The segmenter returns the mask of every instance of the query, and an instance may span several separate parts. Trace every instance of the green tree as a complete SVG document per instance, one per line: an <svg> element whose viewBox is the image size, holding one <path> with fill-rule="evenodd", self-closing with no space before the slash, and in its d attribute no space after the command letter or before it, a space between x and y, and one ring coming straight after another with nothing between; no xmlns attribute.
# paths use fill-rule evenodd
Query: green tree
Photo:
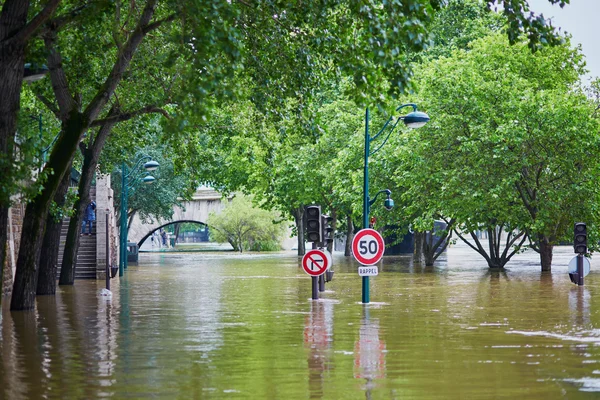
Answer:
<svg viewBox="0 0 600 400"><path fill-rule="evenodd" d="M243 252L243 250L279 250L284 228L281 223L273 223L277 218L277 214L271 211L267 211L253 206L251 198L243 195L236 195L224 209L218 213L210 213L207 224L211 230L211 240L222 243L226 242L230 243L235 251Z"/></svg>
<svg viewBox="0 0 600 400"><path fill-rule="evenodd" d="M122 85L136 78L136 59L146 41L158 38L144 65L156 66L155 74L175 64L185 67L178 74L178 84L188 88L171 98L182 110L179 116L205 116L217 94L228 95L235 91L234 81L240 75L250 76L256 83L253 99L265 107L289 96L308 95L320 84L323 76L340 74L351 76L354 82L352 96L360 102L381 102L380 93L397 94L406 88L411 73L406 54L422 50L430 42L427 25L441 2L437 0L414 0L398 3L377 4L333 1L313 4L268 2L259 6L224 1L150 0L129 8L120 2L90 1L62 1L55 18L48 20L59 4L58 0L50 1L28 22L29 1L6 0L2 4L0 40L0 70L7 71L0 79L1 93L11 93L0 101L0 115L7 120L0 124L0 147L5 160L13 161L11 142L14 138L25 48L29 49L31 56L45 60L50 70L51 96L45 96L45 103L60 120L61 132L45 167L47 181L27 206L19 255L11 309L28 309L34 306L34 291L37 281L39 253L48 209L86 131L105 120ZM512 34L526 30L533 44L555 38L542 20L525 14L527 3L523 0L504 2ZM5 231L3 221L10 197L8 193L0 211L0 227ZM4 257L5 234L0 232L0 259ZM73 65L63 62L68 51L72 54ZM39 40L27 46L34 33ZM10 177L12 173L3 170L1 176ZM163 46L165 37L173 46ZM124 115L137 110L123 110ZM269 92L280 96L265 96Z"/></svg>
<svg viewBox="0 0 600 400"><path fill-rule="evenodd" d="M503 36L494 35L475 41L471 50L454 52L452 56L426 64L418 75L420 102L434 118L430 124L406 138L402 159L397 159L401 172L396 178L400 184L409 189L405 192L406 200L413 202L412 210L418 215L429 218L434 215L457 219L457 234L470 233L475 244L471 246L485 257L490 267L503 267L524 242L526 233L534 242L534 247L540 251L542 271L551 270L552 247L560 240L567 238L576 219L589 222L592 227L597 226L598 216L594 205L598 199L598 191L595 184L600 168L594 154L599 145L597 121L592 118L593 105L578 88L578 79L583 70L582 57L578 49L570 48L568 43L552 48L546 48L532 54L523 42L511 47ZM477 230L489 230L489 248L486 252L476 234ZM502 251L500 234L503 229L509 234Z"/></svg>
<svg viewBox="0 0 600 400"><path fill-rule="evenodd" d="M156 146L140 149L127 159L132 161L139 160L146 156L159 163L158 169L149 173L142 168L132 172L133 165L127 165L130 174L127 207L128 230L133 217L137 214L144 223L162 219L172 219L174 206L182 206L182 201L190 200L196 188L196 180L193 174L187 169L176 169L172 159L173 150L166 146ZM112 174L111 182L115 193L114 201L115 212L120 213L121 202L122 180L120 165L118 170ZM150 173L156 180L150 184L143 184L142 179Z"/></svg>

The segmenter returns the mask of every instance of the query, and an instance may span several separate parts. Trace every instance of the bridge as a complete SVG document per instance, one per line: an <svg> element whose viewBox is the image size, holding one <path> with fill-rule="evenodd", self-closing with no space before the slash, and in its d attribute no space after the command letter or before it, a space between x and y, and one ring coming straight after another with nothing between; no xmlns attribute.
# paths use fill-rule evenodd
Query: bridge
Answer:
<svg viewBox="0 0 600 400"><path fill-rule="evenodd" d="M174 212L172 218L167 220L164 219L156 220L151 223L143 223L137 213L134 217L129 227L128 240L131 242L135 242L140 246L156 230L168 225L179 222L192 222L204 224L206 225L209 214L213 212L217 213L224 208L226 201L222 201L222 195L214 189L202 186L198 189L193 196L191 201L183 202L182 207L176 206L173 208Z"/></svg>

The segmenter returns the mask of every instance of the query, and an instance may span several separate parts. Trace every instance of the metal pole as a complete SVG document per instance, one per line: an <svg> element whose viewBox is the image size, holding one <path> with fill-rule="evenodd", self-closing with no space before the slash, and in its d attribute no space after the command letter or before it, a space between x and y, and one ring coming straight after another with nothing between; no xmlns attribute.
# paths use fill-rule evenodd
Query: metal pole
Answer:
<svg viewBox="0 0 600 400"><path fill-rule="evenodd" d="M370 147L369 124L369 109L366 107L365 120L365 141L364 164L363 198L363 228L368 228L369 224L369 177L368 166ZM369 276L362 276L362 303L370 303L369 282Z"/></svg>
<svg viewBox="0 0 600 400"><path fill-rule="evenodd" d="M106 275L106 289L110 291L110 260L109 247L110 249L109 242L109 214L107 211L106 216L106 269L105 267Z"/></svg>
<svg viewBox="0 0 600 400"><path fill-rule="evenodd" d="M578 286L583 286L584 284L584 255L582 254L578 254L577 257L577 265L578 283L577 281Z"/></svg>
<svg viewBox="0 0 600 400"><path fill-rule="evenodd" d="M124 235L123 241L124 251L124 269L128 269L128 218L127 214L128 206L128 187L126 184L124 192L125 192L124 201L123 217Z"/></svg>
<svg viewBox="0 0 600 400"><path fill-rule="evenodd" d="M317 301L319 297L318 292L318 281L319 277L315 276L311 276L312 299ZM313 241L312 245L312 249L317 249L317 245Z"/></svg>
<svg viewBox="0 0 600 400"><path fill-rule="evenodd" d="M319 276L319 290L320 292L324 292L325 290L325 274L323 274Z"/></svg>
<svg viewBox="0 0 600 400"><path fill-rule="evenodd" d="M124 161L122 164L122 181L121 196L120 219L120 234L119 241L120 245L119 258L119 276L122 277L124 273L124 257L126 257L124 250L124 244L123 246L125 235L126 235L124 222L126 221L126 211L124 211L125 201L125 192L127 183L126 180L126 165Z"/></svg>

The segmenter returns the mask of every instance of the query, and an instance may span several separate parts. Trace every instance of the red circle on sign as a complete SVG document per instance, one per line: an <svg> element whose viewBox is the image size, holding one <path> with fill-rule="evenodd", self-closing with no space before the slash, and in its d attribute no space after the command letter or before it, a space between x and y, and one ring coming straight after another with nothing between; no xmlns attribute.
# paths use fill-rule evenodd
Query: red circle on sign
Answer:
<svg viewBox="0 0 600 400"><path fill-rule="evenodd" d="M326 270L328 266L328 259L326 255L322 250L314 249L309 251L303 256L302 263L303 268L306 273L312 276L319 276L323 274Z"/></svg>
<svg viewBox="0 0 600 400"><path fill-rule="evenodd" d="M354 257L357 261L363 265L374 265L380 261L384 252L384 243L383 238L379 232L373 229L367 228L359 231L354 237L352 243L352 249Z"/></svg>

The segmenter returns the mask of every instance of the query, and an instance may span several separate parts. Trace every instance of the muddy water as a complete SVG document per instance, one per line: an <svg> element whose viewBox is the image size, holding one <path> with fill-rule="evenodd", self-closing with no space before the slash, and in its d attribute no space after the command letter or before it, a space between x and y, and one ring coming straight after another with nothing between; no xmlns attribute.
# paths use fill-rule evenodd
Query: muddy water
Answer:
<svg viewBox="0 0 600 400"><path fill-rule="evenodd" d="M361 306L361 282L355 271L357 264L335 255L335 276L320 301L310 301L310 281L293 254L261 255L236 255L197 253L173 254L142 254L140 266L131 266L121 280L113 279L113 299L98 296L102 283L78 281L74 287L61 289L55 297L39 297L36 312L10 313L4 300L0 332L0 399L180 398L217 399L476 399L480 398L575 399L598 398L600 390L600 266L595 259L584 289L572 285L566 274L566 265L572 256L570 248L558 248L552 274L540 274L536 254L522 254L503 272L489 272L480 258L465 247L456 246L433 269L414 265L408 257L385 258L379 277L371 279L371 305Z"/></svg>

